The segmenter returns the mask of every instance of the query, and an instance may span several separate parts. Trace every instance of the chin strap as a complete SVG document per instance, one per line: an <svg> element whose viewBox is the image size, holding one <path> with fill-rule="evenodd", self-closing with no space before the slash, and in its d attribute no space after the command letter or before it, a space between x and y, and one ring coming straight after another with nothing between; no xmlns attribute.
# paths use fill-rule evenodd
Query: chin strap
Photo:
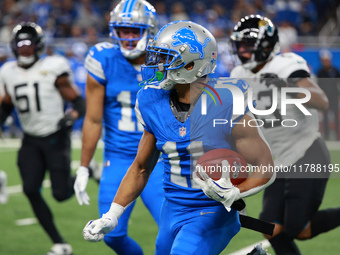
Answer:
<svg viewBox="0 0 340 255"><path fill-rule="evenodd" d="M140 82L139 85L141 87L142 87L149 84L151 82L155 80L160 81L164 78L164 74L161 72L158 71L156 72L154 77L149 79L145 81Z"/></svg>

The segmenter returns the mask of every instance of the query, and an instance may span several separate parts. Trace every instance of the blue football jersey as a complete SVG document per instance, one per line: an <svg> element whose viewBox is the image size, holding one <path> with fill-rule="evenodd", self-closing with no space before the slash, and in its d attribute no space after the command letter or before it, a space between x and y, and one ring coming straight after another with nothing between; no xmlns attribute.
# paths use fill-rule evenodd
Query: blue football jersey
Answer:
<svg viewBox="0 0 340 255"><path fill-rule="evenodd" d="M211 79L208 84L204 89L192 113L184 123L179 122L172 112L170 105L170 95L171 91L162 90L159 86L147 86L140 90L137 96L136 109L136 113L139 120L147 131L153 134L157 140L156 147L162 152L164 165L164 182L165 196L167 199L179 204L192 204L198 206L206 206L218 203L210 199L205 195L193 179L192 172L197 159L206 152L213 149L221 148L234 149L235 147L231 132L232 128L236 125L248 110L248 90L249 85L243 80L227 78ZM233 95L228 87L234 90L238 90L238 103L241 100L243 109L241 114L234 114L233 99Z"/></svg>
<svg viewBox="0 0 340 255"><path fill-rule="evenodd" d="M137 121L134 110L137 92L140 89L139 84L142 80L140 71L136 70L121 53L118 46L106 42L97 44L90 49L85 61L85 66L90 75L102 85L105 86L105 95L103 121L104 132L103 136L103 140L105 144L105 151L116 153L120 153L121 156L132 157L136 155L138 145L142 134L143 128L141 124Z"/></svg>

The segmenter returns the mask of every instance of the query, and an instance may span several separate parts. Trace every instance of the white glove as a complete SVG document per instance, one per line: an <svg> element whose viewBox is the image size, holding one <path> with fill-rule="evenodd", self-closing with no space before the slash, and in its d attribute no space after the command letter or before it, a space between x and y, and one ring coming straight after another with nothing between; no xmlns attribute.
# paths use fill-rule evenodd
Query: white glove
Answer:
<svg viewBox="0 0 340 255"><path fill-rule="evenodd" d="M103 236L113 230L117 226L118 222L117 218L102 218L92 221L92 220L88 222L84 228L82 233L85 240L91 242L98 242L100 241L105 237Z"/></svg>
<svg viewBox="0 0 340 255"><path fill-rule="evenodd" d="M105 214L103 214L102 218L92 221L92 220L88 222L84 228L82 233L85 240L87 241L94 242L98 242L102 240L106 234L110 232L115 229L115 228L118 224L118 220L119 218L125 210L126 209L122 206L118 204L112 202L110 210Z"/></svg>
<svg viewBox="0 0 340 255"><path fill-rule="evenodd" d="M89 170L87 167L81 166L80 166L77 171L76 174L76 179L74 185L74 189L77 200L80 205L85 204L85 205L89 205L89 201L90 199L86 191L86 187L88 182L89 176Z"/></svg>
<svg viewBox="0 0 340 255"><path fill-rule="evenodd" d="M222 203L229 213L230 209L231 211L231 206L233 202L241 198L240 191L237 187L233 186L230 180L230 175L229 171L230 171L229 164L227 160L223 160L222 163L222 169L227 169L229 170L222 174L222 178L216 181L209 177L203 168L203 167L198 164L194 172L194 180L208 197L214 200ZM203 180L198 177L197 172L201 176Z"/></svg>

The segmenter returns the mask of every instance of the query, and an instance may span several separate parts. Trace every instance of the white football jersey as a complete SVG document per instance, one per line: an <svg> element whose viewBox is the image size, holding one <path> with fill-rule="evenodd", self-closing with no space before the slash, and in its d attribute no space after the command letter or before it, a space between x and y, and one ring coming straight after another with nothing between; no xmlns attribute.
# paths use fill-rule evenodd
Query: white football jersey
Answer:
<svg viewBox="0 0 340 255"><path fill-rule="evenodd" d="M47 56L39 60L31 67L27 69L22 68L17 65L17 61L11 61L4 64L0 70L0 84L4 85L17 111L24 133L35 136L44 137L57 131L57 124L60 119L64 117L64 103L61 95L55 85L56 78L65 73L71 74L71 70L67 60L61 56Z"/></svg>
<svg viewBox="0 0 340 255"><path fill-rule="evenodd" d="M287 114L282 116L281 107L281 94L278 89L277 101L278 103L277 108L272 115L257 115L256 118L262 120L264 124L262 128L264 135L269 143L274 157L275 166L286 166L294 163L304 156L307 150L320 135L318 128L318 114L317 110L305 106L312 115L306 116L298 107L293 104L287 104ZM245 79L253 89L254 97L257 104L256 109L261 110L269 109L272 105L273 99L272 88L276 87L273 84L267 87L264 82L260 83L260 75L266 73L274 73L286 80L294 71L302 70L310 72L306 62L303 58L293 53L285 53L276 56L263 67L258 73L254 73L250 70L246 69L241 65L235 67L231 73L231 77ZM287 99L292 98L288 92Z"/></svg>

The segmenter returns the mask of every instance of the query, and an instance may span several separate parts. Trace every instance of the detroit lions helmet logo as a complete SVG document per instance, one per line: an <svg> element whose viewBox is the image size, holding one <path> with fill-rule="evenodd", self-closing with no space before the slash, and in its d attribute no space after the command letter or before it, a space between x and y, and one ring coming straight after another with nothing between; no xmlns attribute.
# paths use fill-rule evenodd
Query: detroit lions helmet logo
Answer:
<svg viewBox="0 0 340 255"><path fill-rule="evenodd" d="M172 36L172 39L174 39L174 42L172 42L172 46L176 47L177 46L187 44L190 48L189 52L192 53L199 53L200 55L200 59L203 59L205 54L204 49L207 45L207 43L212 40L208 37L205 39L203 43L202 43L197 40L197 36L195 32L189 28L185 27L180 29Z"/></svg>

